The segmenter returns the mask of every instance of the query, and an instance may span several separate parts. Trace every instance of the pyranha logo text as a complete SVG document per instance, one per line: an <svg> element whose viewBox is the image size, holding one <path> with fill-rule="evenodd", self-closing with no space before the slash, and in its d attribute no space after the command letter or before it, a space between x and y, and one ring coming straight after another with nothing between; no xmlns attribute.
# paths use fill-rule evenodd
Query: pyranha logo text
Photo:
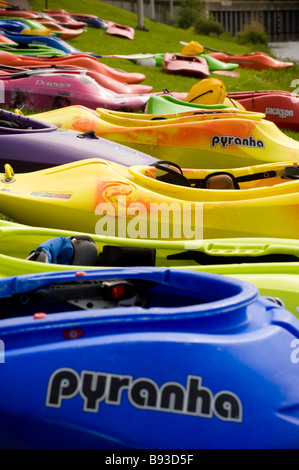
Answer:
<svg viewBox="0 0 299 470"><path fill-rule="evenodd" d="M255 139L253 136L249 135L248 137L244 137L242 138L237 136L217 135L213 135L211 139L211 147L216 147L218 144L221 145L221 148L225 148L232 145L247 147L254 147L262 149L266 148L265 147L263 140L259 139Z"/></svg>

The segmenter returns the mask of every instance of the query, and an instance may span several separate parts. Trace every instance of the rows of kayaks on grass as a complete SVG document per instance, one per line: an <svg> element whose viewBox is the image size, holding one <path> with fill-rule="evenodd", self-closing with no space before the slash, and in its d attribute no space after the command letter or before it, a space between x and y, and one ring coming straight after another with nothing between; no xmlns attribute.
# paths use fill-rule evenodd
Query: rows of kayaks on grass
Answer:
<svg viewBox="0 0 299 470"><path fill-rule="evenodd" d="M74 104L79 104L93 109L100 107L116 110L133 111L144 111L153 87L141 83L146 77L141 73L129 73L109 66L100 62L98 57L78 51L67 52L57 49L57 57L48 57L48 46L39 44L28 44L23 51L26 55L18 55L18 46L3 44L0 53L0 61L3 68L7 67L6 73L3 69L1 73L7 75L5 85L3 103L10 108L23 108L26 112L36 109L46 111ZM247 110L264 113L267 119L275 123L279 128L286 129L299 130L299 103L293 92L286 92L279 90L262 90L264 91L230 92L226 94L226 104L234 98L234 105L241 106ZM32 67L44 74L47 67L56 69L57 80L53 80L50 69L48 70L49 80L35 80L30 77L22 76L22 81L12 81L14 69L27 69ZM105 89L94 86L91 80L81 80L76 77L67 77L71 73L78 74L79 70L95 80L99 85L120 95L129 94L146 96L136 98L136 102L130 97L131 104L127 105L125 96L108 96ZM175 96L183 100L187 99L188 92L184 93L175 93ZM203 104L210 103L211 96L204 95ZM34 55L39 48L40 56ZM192 63L190 61L182 60L186 64ZM218 101L212 102L221 104L225 101ZM196 57L196 61L205 59ZM10 66L11 76L8 74ZM168 112L166 107L164 113ZM199 64L200 69L203 64Z"/></svg>
<svg viewBox="0 0 299 470"><path fill-rule="evenodd" d="M90 53L83 53L69 45L60 38L45 35L37 36L32 35L27 34L13 33L9 37L15 40L17 44L2 44L2 51L7 53L6 55L0 54L0 60L3 65L21 68L31 66L39 67L50 66L61 66L63 62L56 62L55 57L64 54L63 64L82 67L94 73L107 75L117 82L135 84L145 79L144 75L134 76L112 68L98 62L99 57ZM204 51L197 42L193 41L183 49L184 54L137 54L124 56L116 55L110 57L126 58L136 63L145 64L153 59L166 70L170 71L166 65L167 62L173 73L180 72L182 66L186 74L190 73L189 67L199 67L194 76L208 77L210 72L217 73L232 73L239 64L219 60L212 55L206 54L191 55L191 53ZM265 113L267 118L282 128L298 129L298 104L294 98L293 93L274 90L275 91L251 92L251 100L237 93L235 94L248 110L253 110ZM32 94L36 84L27 80L21 83L11 82L8 88L5 105L12 107L25 106L29 111L33 108L45 110L50 109L51 103L55 107L61 107L66 105L67 101L60 100L45 102L41 99L35 103L30 100L26 100L28 94ZM147 85L141 85L128 92L135 94L148 94L153 88ZM92 101L93 95L95 103L102 93L90 85L88 93ZM110 107L114 109L118 109L112 99L111 104L104 100L103 106L100 103L99 107ZM121 104L120 109L133 111L141 108L132 106L127 108ZM78 93L78 104L86 105L84 98ZM11 99L11 94L17 95L19 101ZM114 90L121 94L126 92L119 90L114 85ZM91 58L95 59L94 63L87 60ZM11 57L9 53L18 56L15 58ZM271 58L265 54L263 56L268 57L268 62ZM29 58L38 59L32 62ZM277 105L273 106L274 98ZM68 104L73 104L71 98ZM20 42L18 43L18 36L20 37ZM21 93L15 93L18 89Z"/></svg>
<svg viewBox="0 0 299 470"><path fill-rule="evenodd" d="M80 52L63 56L85 59L82 70L77 62L62 75L48 70L55 62L45 62L43 71L38 70L42 61L2 64L2 72L7 85L21 80L44 81L47 91L56 84L72 85L76 81L95 83L122 105L117 112L106 102L104 106L68 106L61 101L57 110L27 115L0 110L1 161L5 171L0 174L0 212L16 222L0 220L0 448L244 448L298 448L299 429L296 417L299 400L297 371L299 336L298 304L298 184L299 174L297 142L286 136L258 110L248 110L216 82L203 103L205 82L182 97L174 93L119 94L99 83L97 58ZM142 100L141 114L129 109L129 100ZM107 67L105 76L129 86L122 75L112 78ZM29 106L29 87L23 86L22 98ZM51 12L65 20L66 11ZM132 87L144 79L134 79Z"/></svg>
<svg viewBox="0 0 299 470"><path fill-rule="evenodd" d="M56 34L63 35L65 39L71 39L80 35L84 31L84 27L88 26L103 29L108 34L128 39L134 39L135 31L133 27L116 23L110 20L104 20L94 15L83 14L73 15L63 10L48 10L44 9L43 12L38 12L9 8L0 8L0 18L17 20L21 23L33 29L33 25L37 29L48 28ZM72 35L72 29L74 32Z"/></svg>

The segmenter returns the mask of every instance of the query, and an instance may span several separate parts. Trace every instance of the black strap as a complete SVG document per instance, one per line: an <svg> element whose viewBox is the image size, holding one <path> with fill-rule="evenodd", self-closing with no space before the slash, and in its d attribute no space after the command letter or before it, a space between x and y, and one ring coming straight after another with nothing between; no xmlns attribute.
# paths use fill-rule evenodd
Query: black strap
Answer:
<svg viewBox="0 0 299 470"><path fill-rule="evenodd" d="M239 189L239 183L272 178L274 177L278 177L292 179L299 179L299 166L293 166L291 167L287 167L280 171L271 170L266 172L259 172L241 176L236 177L231 173L223 171L215 172L209 174L203 179L189 179L191 184L198 188L206 188L206 183L208 179L214 176L219 175L227 175L231 177L234 184L235 189Z"/></svg>
<svg viewBox="0 0 299 470"><path fill-rule="evenodd" d="M196 100L196 99L201 97L209 93L213 93L213 90L209 90L205 92L198 95L189 101L191 103Z"/></svg>
<svg viewBox="0 0 299 470"><path fill-rule="evenodd" d="M159 161L154 164L156 171L156 179L160 181L187 187L191 187L191 182L183 175L183 171L178 164L168 161ZM157 174L157 170L161 171L163 174ZM174 168L170 168L173 167L177 169L177 172Z"/></svg>

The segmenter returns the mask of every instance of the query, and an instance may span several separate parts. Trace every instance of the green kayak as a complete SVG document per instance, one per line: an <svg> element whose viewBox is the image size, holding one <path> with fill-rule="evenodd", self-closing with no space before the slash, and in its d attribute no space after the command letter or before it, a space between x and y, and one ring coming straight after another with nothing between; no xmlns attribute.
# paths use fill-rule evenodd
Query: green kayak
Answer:
<svg viewBox="0 0 299 470"><path fill-rule="evenodd" d="M259 289L261 294L270 297L276 297L282 300L289 311L298 316L297 308L299 304L299 241L286 239L264 239L258 238L176 241L158 241L116 238L91 235L96 245L97 263L87 266L83 262L77 265L55 264L29 260L27 258L32 252L36 253L37 248L42 244L58 237L69 237L75 235L87 235L68 231L27 226L0 220L0 277L39 272L45 272L61 270L77 269L81 271L96 267L136 266L151 265L171 267L178 267L222 274L246 280L255 284Z"/></svg>
<svg viewBox="0 0 299 470"><path fill-rule="evenodd" d="M56 48L44 45L24 44L18 45L8 44L4 44L0 43L0 51L3 52L3 51L11 53L18 55L35 56L42 57L58 57L63 56L66 54L64 51L56 49Z"/></svg>
<svg viewBox="0 0 299 470"><path fill-rule="evenodd" d="M220 104L198 104L180 100L168 94L163 95L159 96L152 95L148 100L145 109L145 114L167 114L180 113L189 111L192 112L192 111L196 114L200 114L205 111L222 110L229 112L240 112L242 115L247 114L248 116L252 115L252 112L244 110L239 110L238 108L231 106L222 103ZM256 116L262 118L266 116L262 113L256 113Z"/></svg>

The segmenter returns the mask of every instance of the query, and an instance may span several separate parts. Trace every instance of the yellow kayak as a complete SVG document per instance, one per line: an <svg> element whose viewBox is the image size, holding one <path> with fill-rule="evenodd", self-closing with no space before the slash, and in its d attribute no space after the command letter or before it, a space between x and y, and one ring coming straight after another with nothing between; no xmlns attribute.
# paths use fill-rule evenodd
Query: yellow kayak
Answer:
<svg viewBox="0 0 299 470"><path fill-rule="evenodd" d="M89 159L35 172L14 175L12 169L6 164L6 173L1 175L0 188L0 211L17 222L32 225L131 238L199 240L204 238L251 237L263 237L298 238L299 228L298 208L299 196L299 166L291 162L268 164L222 171L187 169L183 171L174 164L167 162L155 163L155 166L139 166L129 167L99 159Z"/></svg>
<svg viewBox="0 0 299 470"><path fill-rule="evenodd" d="M60 128L71 129L82 132L93 130L99 136L138 150L158 158L170 160L184 167L221 169L229 167L239 167L258 164L294 160L299 160L299 142L287 136L273 123L259 117L251 118L237 111L233 112L226 112L208 113L178 117L121 113L114 111L109 111L99 108L95 111L82 106L71 106L60 109L33 115L34 118L56 125Z"/></svg>

